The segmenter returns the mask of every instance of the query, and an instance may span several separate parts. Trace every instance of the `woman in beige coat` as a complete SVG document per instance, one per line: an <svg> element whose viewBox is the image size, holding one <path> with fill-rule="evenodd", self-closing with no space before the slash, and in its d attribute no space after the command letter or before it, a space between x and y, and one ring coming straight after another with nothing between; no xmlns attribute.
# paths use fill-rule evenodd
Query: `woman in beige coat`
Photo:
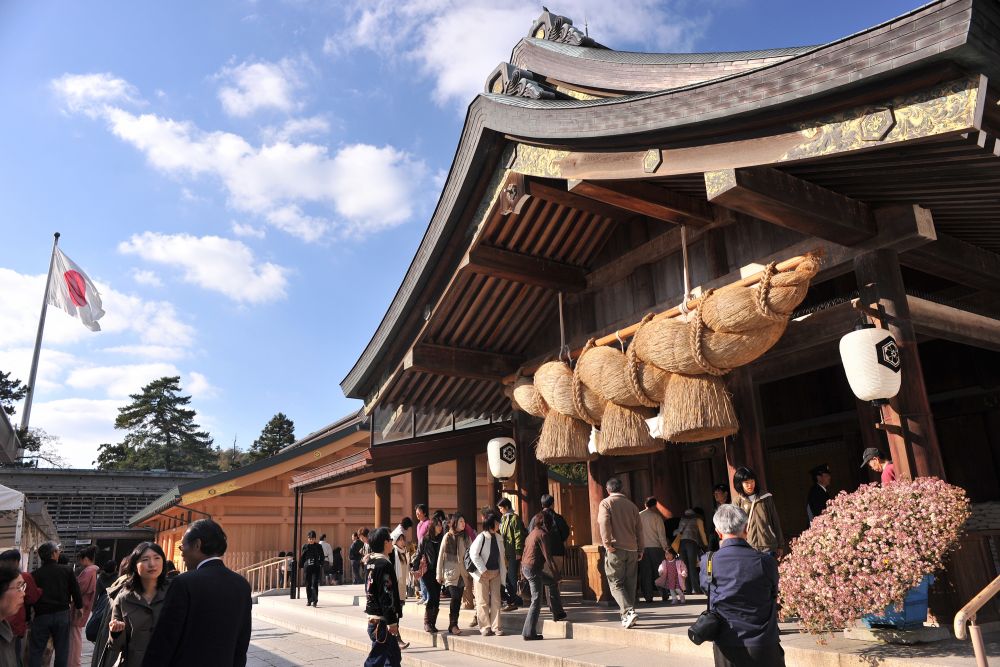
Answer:
<svg viewBox="0 0 1000 667"><path fill-rule="evenodd" d="M144 541L137 546L130 556L125 584L112 603L112 616L109 626L110 637L100 663L100 667L141 667L147 647L162 608L167 586L164 553L158 544Z"/></svg>
<svg viewBox="0 0 1000 667"><path fill-rule="evenodd" d="M735 470L733 483L738 493L735 504L748 515L747 542L758 551L767 552L778 558L782 557L784 550L784 540L779 518L772 494L763 492L753 471L745 466Z"/></svg>
<svg viewBox="0 0 1000 667"><path fill-rule="evenodd" d="M449 626L448 630L451 634L462 635L458 623L467 572L464 561L465 554L468 549L468 538L466 534L466 522L464 516L456 511L450 518L447 531L443 537L437 562L437 570L436 577L439 584L446 586L450 596L449 619Z"/></svg>

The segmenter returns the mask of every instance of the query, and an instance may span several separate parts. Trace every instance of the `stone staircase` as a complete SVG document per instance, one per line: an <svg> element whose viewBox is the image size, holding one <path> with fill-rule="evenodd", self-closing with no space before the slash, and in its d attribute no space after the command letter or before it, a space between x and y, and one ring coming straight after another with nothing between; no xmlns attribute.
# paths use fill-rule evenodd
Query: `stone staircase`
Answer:
<svg viewBox="0 0 1000 667"><path fill-rule="evenodd" d="M713 664L711 644L696 646L687 639L686 631L704 605L704 597L697 596L686 606L639 605L639 624L627 631L617 622L617 610L582 604L577 593L569 590L563 598L570 620L558 623L545 618L549 613L543 608L539 629L546 639L538 642L524 642L520 636L525 610L502 614L501 623L507 636L485 638L469 626L474 617L472 611L463 610L460 618L461 636L425 633L422 629L423 607L407 602L400 625L402 638L412 644L403 654L403 664L412 667L482 667L499 664L529 667L590 667L605 666L650 667L662 665L682 665L686 667L707 667ZM830 636L824 644L783 624L782 642L788 667L975 667L970 643L953 640L918 646L891 646ZM306 607L304 599L297 600L276 596L261 596L254 607L254 616L272 624L349 647L366 654L371 646L365 630L364 599L360 586L322 587L317 608ZM447 604L438 616L438 627L447 627ZM1000 645L989 643L989 655L1000 655Z"/></svg>

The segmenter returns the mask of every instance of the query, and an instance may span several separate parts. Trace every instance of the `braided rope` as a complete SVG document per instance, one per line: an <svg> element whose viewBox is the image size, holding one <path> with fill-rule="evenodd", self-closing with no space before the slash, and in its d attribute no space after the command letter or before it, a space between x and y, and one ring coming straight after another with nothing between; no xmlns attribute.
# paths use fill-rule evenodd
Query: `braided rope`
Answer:
<svg viewBox="0 0 1000 667"><path fill-rule="evenodd" d="M766 266L760 281L755 291L755 306L758 313L765 318L774 321L784 321L790 313L783 313L772 308L768 303L768 298L771 287L771 281L776 271L776 262L771 262Z"/></svg>
<svg viewBox="0 0 1000 667"><path fill-rule="evenodd" d="M573 388L572 395L573 405L575 410L581 419L593 427L598 427L600 423L594 419L587 408L583 399L583 384L580 378L580 361L589 350L594 347L594 340L592 337L586 344L578 359L577 364L573 372Z"/></svg>
<svg viewBox="0 0 1000 667"><path fill-rule="evenodd" d="M659 403L651 399L640 384L636 347L633 342L628 348L626 352L626 378L631 392L635 399L643 405L647 407L657 407ZM644 325L654 318L651 312L645 316L638 326L633 336L633 341Z"/></svg>
<svg viewBox="0 0 1000 667"><path fill-rule="evenodd" d="M690 342L691 352L697 365L700 367L703 372L710 375L719 376L726 374L730 370L719 368L713 365L705 358L703 353L704 333L706 328L703 320L701 308L700 307L693 312L695 316L692 328L690 326ZM708 290L702 298L703 303L712 294L713 290Z"/></svg>

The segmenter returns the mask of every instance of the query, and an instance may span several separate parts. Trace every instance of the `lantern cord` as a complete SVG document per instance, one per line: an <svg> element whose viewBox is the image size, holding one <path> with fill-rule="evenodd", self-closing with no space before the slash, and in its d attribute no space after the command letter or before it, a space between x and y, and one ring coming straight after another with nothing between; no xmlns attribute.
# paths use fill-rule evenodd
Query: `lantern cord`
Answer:
<svg viewBox="0 0 1000 667"><path fill-rule="evenodd" d="M691 310L686 306L691 294L689 261L688 254L686 225L680 225L681 235L684 292L681 303L679 305L679 309L682 315L686 317Z"/></svg>
<svg viewBox="0 0 1000 667"><path fill-rule="evenodd" d="M571 362L571 357L569 347L566 342L565 331L565 327L563 307L563 294L560 290L558 294L559 328L560 326L560 345L559 358L561 359L565 352L567 364Z"/></svg>

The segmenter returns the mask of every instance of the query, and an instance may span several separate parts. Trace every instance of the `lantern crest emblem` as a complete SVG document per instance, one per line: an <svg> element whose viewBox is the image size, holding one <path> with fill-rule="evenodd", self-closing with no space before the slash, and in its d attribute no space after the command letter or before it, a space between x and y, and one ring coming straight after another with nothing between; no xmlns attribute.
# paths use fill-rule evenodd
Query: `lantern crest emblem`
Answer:
<svg viewBox="0 0 1000 667"><path fill-rule="evenodd" d="M897 373L900 371L901 363L899 350L895 340L892 336L887 336L876 344L876 352L877 362Z"/></svg>
<svg viewBox="0 0 1000 667"><path fill-rule="evenodd" d="M509 464L515 462L516 458L516 447L511 443L504 443L500 448L499 455L501 460Z"/></svg>

